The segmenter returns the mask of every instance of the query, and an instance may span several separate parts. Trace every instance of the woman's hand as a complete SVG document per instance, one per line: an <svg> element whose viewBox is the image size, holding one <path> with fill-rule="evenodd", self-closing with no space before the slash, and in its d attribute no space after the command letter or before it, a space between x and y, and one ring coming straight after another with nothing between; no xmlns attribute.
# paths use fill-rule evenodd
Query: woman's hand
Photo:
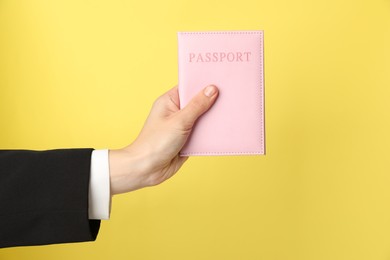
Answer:
<svg viewBox="0 0 390 260"><path fill-rule="evenodd" d="M174 175L188 158L178 156L179 152L186 142L197 119L213 105L218 95L218 89L214 86L208 86L195 96L183 109L179 110L179 104L178 87L173 88L161 96L155 101L148 117L139 135L133 143L121 149L109 151L110 177L112 195L131 191L145 187L159 184Z"/></svg>

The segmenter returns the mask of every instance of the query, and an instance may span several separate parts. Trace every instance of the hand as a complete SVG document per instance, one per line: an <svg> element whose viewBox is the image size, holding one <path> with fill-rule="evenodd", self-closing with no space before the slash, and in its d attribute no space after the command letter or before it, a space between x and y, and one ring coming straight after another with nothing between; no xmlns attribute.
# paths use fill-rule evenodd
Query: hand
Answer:
<svg viewBox="0 0 390 260"><path fill-rule="evenodd" d="M189 157L179 157L179 152L186 142L197 119L213 105L218 95L218 89L214 86L208 86L196 95L183 109L179 110L179 104L178 87L173 88L158 98L154 103L147 119L139 135L133 143L121 149L109 151L110 177L112 195L131 191L145 187L159 184L174 175Z"/></svg>

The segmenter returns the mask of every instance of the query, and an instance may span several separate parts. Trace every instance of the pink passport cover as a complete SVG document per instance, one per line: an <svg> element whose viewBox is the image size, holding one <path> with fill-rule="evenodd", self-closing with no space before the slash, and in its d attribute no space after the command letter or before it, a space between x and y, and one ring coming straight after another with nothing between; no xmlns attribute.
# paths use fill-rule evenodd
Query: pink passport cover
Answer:
<svg viewBox="0 0 390 260"><path fill-rule="evenodd" d="M178 54L180 107L182 108L200 91L206 86L212 84L219 88L219 96L213 107L198 119L188 140L179 154L183 156L196 155L265 155L264 120L263 40L263 31L216 31L214 32L178 32Z"/></svg>

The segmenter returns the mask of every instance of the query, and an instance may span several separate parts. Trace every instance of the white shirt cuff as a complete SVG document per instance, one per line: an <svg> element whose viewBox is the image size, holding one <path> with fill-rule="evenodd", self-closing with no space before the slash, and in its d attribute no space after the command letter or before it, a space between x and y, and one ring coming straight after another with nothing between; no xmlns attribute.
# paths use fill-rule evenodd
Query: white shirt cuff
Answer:
<svg viewBox="0 0 390 260"><path fill-rule="evenodd" d="M110 185L109 170L109 166L108 149L103 150L93 150L91 158L91 169L89 187L89 219L109 219L110 215L111 202Z"/></svg>

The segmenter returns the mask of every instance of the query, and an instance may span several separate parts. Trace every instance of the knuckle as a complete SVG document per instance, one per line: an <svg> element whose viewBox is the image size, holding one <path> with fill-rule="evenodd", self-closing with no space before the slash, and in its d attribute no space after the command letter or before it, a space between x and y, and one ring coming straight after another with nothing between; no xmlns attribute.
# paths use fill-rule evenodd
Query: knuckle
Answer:
<svg viewBox="0 0 390 260"><path fill-rule="evenodd" d="M162 97L161 96L159 97L153 102L153 106L157 106L161 103Z"/></svg>

